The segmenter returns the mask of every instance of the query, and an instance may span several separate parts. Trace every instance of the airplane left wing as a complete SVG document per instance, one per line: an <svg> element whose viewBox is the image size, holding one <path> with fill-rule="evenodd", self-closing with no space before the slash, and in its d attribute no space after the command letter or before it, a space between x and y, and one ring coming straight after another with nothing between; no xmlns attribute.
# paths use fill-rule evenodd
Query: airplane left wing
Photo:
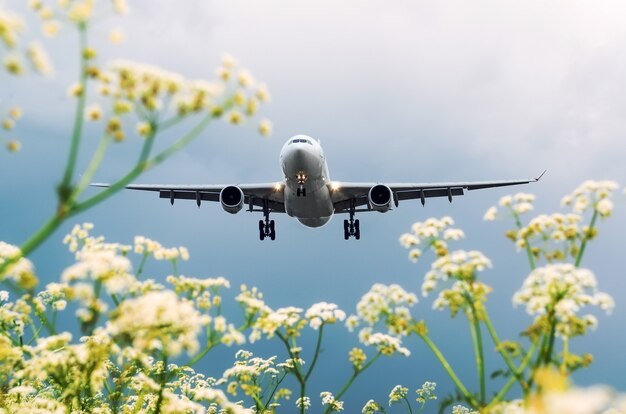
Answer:
<svg viewBox="0 0 626 414"><path fill-rule="evenodd" d="M426 198L437 197L447 197L451 203L453 197L464 195L465 190L469 191L473 190L518 185L539 181L545 171L537 177L529 179L490 181L465 182L421 183L393 183L389 184L369 183L345 183L337 182L332 184L335 213L349 212L353 209L364 206L366 207L355 211L367 211L372 209L369 203L369 191L379 186L381 191L385 191L384 186L391 191L391 202L396 208L401 200L419 199L424 206Z"/></svg>
<svg viewBox="0 0 626 414"><path fill-rule="evenodd" d="M285 213L284 200L284 186L273 183L262 183L258 184L230 185L189 185L131 184L125 187L126 189L156 192L159 194L159 198L169 199L173 205L175 199L195 200L199 207L202 201L220 202L220 194L222 190L228 187L235 187L240 189L244 195L244 204L248 207L249 211L256 211L253 207L268 208L272 212L281 213ZM92 183L91 186L98 187L109 187L109 184L101 183Z"/></svg>

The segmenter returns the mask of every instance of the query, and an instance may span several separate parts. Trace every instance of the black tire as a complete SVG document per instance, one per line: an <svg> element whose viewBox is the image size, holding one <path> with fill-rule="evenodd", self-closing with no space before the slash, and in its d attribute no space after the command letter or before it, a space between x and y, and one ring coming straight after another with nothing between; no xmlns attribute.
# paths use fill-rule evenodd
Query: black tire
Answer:
<svg viewBox="0 0 626 414"><path fill-rule="evenodd" d="M260 231L259 236L259 237L261 241L264 240L265 236L264 232L262 231Z"/></svg>
<svg viewBox="0 0 626 414"><path fill-rule="evenodd" d="M273 220L271 220L269 224L269 228L271 233L273 233L275 228L275 221Z"/></svg>
<svg viewBox="0 0 626 414"><path fill-rule="evenodd" d="M303 188L301 192L302 196L305 197L306 197L306 188Z"/></svg>
<svg viewBox="0 0 626 414"><path fill-rule="evenodd" d="M263 220L259 220L259 230L260 232L264 232L264 222Z"/></svg>
<svg viewBox="0 0 626 414"><path fill-rule="evenodd" d="M275 240L276 234L276 232L275 231L271 231L270 235L270 239L273 240Z"/></svg>
<svg viewBox="0 0 626 414"><path fill-rule="evenodd" d="M360 223L358 219L356 219L354 224L355 226L355 230L354 235L355 233L355 237L358 241L360 238Z"/></svg>

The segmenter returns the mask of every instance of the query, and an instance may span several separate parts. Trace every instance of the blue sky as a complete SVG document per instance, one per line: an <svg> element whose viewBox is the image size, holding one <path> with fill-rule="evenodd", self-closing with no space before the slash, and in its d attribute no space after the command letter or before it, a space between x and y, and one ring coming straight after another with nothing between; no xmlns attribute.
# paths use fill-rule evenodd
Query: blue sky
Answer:
<svg viewBox="0 0 626 414"><path fill-rule="evenodd" d="M235 128L220 122L212 126L192 146L141 178L142 183L241 183L279 180L278 152L287 138L300 132L322 140L333 179L351 181L431 181L527 178L549 169L540 183L518 189L538 194L537 213L560 211L559 200L585 179L612 179L626 184L623 162L626 152L626 82L626 28L622 20L625 6L617 0L594 4L581 1L518 2L512 1L450 2L308 1L296 2L274 1L183 2L138 0L130 3L132 12L128 17L104 19L94 28L92 37L102 62L119 57L156 64L191 77L212 76L223 51L232 54L270 87L273 102L261 111L276 125L272 139L259 138L253 125ZM67 224L33 255L40 277L52 281L72 259L59 242L74 222L91 221L108 240L130 243L137 233L170 245L186 245L192 257L180 270L189 276L225 276L233 283L232 298L241 282L260 287L271 307L294 305L305 307L322 300L338 303L348 313L374 282L397 283L417 293L430 263L428 257L417 265L410 263L396 239L416 221L450 214L468 237L457 247L482 250L495 264L484 276L495 287L489 305L502 336L512 338L530 321L522 309L513 309L510 298L528 272L522 255L502 237L510 222L483 223L483 212L510 190L475 191L449 205L447 200L429 200L424 208L417 202L404 202L393 213L361 215L362 241L343 241L340 216L321 229L308 229L289 217L276 215L277 241L258 241L256 214L228 215L217 205L177 202L174 207L150 194L123 192ZM1 202L0 238L17 245L52 213L55 203L53 188L59 179L66 154L73 107L65 92L76 73L73 34L68 30L47 43L57 70L53 79L30 78L16 82L0 74L2 103L23 104L27 113L18 130L24 149L17 155L0 154ZM610 317L601 316L598 330L573 345L575 350L594 353L596 362L582 375L573 376L578 384L603 382L625 390L626 383L620 369L626 362L619 340L626 322L623 241L626 226L624 196L617 196L615 216L601 226L601 238L591 245L585 264L597 274L601 289L613 294L618 305ZM408 364L400 358L389 359L365 375L345 399L359 409L369 397L385 401L388 391L399 382L417 389L425 379L437 381L443 393L453 387L426 347L413 338L407 343L413 354ZM422 299L413 313L428 320L433 336L468 383L473 383L471 342L466 324L430 309L433 298ZM350 371L346 353L358 341L335 326L326 344L314 390L336 389ZM134 160L139 143L131 140L111 150L97 181L112 181ZM114 26L122 26L128 39L121 47L107 44L107 33ZM83 165L99 131L87 129ZM267 355L282 352L277 343L253 348ZM222 365L214 361L203 368L217 376ZM165 277L164 270L154 267L154 277ZM219 351L230 357L236 349Z"/></svg>

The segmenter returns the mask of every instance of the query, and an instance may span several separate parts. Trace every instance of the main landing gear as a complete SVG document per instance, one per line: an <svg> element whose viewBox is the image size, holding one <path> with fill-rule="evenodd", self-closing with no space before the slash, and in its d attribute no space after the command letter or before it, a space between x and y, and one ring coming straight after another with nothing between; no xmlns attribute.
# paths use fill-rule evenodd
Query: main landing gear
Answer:
<svg viewBox="0 0 626 414"><path fill-rule="evenodd" d="M360 224L358 219L354 219L355 212L354 201L350 211L350 219L344 219L344 239L347 240L352 236L354 236L356 240L360 240Z"/></svg>
<svg viewBox="0 0 626 414"><path fill-rule="evenodd" d="M264 240L268 236L271 240L275 240L276 235L275 228L275 224L274 220L269 220L269 215L270 211L267 205L265 205L263 210L264 212L264 220L259 220L259 234L260 240Z"/></svg>

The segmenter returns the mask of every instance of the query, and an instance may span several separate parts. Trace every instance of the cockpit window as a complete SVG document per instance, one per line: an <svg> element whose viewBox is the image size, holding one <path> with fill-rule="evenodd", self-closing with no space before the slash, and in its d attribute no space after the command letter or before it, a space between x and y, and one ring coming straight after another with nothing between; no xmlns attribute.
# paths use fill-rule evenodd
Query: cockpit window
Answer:
<svg viewBox="0 0 626 414"><path fill-rule="evenodd" d="M313 145L313 144L310 140L306 139L293 139L290 143L290 144L295 143L307 143L311 145Z"/></svg>

